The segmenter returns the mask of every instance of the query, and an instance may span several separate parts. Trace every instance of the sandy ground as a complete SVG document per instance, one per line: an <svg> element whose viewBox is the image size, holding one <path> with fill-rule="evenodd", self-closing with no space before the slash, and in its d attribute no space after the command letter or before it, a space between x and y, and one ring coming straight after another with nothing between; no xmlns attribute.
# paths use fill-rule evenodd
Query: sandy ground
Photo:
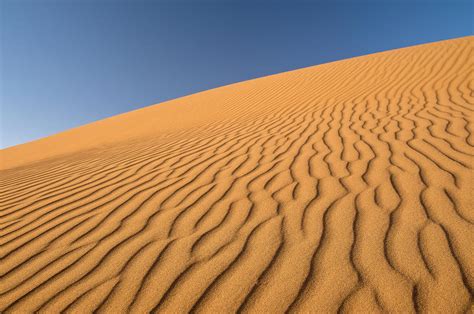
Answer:
<svg viewBox="0 0 474 314"><path fill-rule="evenodd" d="M353 312L426 312L455 313L472 311L474 278L474 201L473 197L474 111L473 36L385 52L274 75L206 91L107 119L34 142L1 151L0 216L0 311L7 313L32 312L162 312Z"/></svg>

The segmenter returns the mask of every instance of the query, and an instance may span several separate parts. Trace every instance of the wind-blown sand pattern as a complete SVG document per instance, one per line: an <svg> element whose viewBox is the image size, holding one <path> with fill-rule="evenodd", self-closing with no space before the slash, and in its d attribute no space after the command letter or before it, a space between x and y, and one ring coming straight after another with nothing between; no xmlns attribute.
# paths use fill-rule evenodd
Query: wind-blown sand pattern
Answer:
<svg viewBox="0 0 474 314"><path fill-rule="evenodd" d="M135 111L2 151L0 198L0 312L28 312L179 312L388 312L429 312L452 313L472 311L474 282L473 117L473 36L344 60L222 87Z"/></svg>

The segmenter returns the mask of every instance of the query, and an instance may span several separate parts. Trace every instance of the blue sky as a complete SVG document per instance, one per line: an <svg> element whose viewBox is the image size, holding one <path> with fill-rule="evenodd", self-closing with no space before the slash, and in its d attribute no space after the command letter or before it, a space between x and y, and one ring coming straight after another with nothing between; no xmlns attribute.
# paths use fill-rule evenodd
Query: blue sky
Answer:
<svg viewBox="0 0 474 314"><path fill-rule="evenodd" d="M471 35L474 12L471 1L452 0L332 1L230 1L185 1L55 0L0 0L1 51L0 62L1 147L13 146L121 113L211 88L275 73L370 53L429 42Z"/></svg>

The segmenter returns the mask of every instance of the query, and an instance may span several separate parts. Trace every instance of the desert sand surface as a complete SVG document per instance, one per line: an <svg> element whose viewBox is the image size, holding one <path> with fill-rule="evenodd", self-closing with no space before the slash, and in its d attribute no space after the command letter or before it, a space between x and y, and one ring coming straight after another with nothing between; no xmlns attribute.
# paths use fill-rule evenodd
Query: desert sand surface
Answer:
<svg viewBox="0 0 474 314"><path fill-rule="evenodd" d="M1 151L0 214L0 313L44 312L88 313L203 312L214 313L235 312L271 313L294 312L354 312L359 313L400 312L472 313L474 278L474 135L474 93L473 58L474 36L378 53L260 78L206 91L114 117Z"/></svg>

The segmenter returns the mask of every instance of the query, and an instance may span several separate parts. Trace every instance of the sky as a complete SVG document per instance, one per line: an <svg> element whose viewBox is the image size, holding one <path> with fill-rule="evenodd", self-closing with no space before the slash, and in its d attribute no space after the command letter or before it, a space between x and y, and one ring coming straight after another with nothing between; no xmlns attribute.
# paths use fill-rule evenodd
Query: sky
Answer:
<svg viewBox="0 0 474 314"><path fill-rule="evenodd" d="M0 147L5 148L30 141L111 116L212 88L271 74L381 51L464 36L473 34L473 6L471 1L453 0L346 0L282 1L260 0L251 1L149 0L0 0Z"/></svg>

